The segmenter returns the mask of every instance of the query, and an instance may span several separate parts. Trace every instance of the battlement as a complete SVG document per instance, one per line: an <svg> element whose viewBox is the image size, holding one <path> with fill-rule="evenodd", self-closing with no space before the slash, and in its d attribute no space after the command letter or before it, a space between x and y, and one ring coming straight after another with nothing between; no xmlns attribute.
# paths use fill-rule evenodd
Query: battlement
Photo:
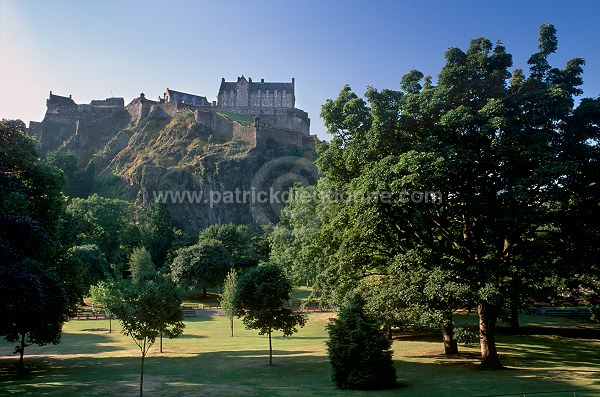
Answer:
<svg viewBox="0 0 600 397"><path fill-rule="evenodd" d="M227 82L222 78L217 101L210 103L205 96L167 89L158 101L148 100L143 92L126 106L123 98L112 97L100 100L93 100L88 104L77 104L71 96L54 95L51 90L47 102L47 111L42 123L30 122L30 131L39 138L40 150L44 151L58 147L67 139L84 139L100 134L110 133L126 126L138 126L149 118L169 118L188 111L194 113L197 122L202 124L224 140L238 137L252 147L269 147L268 142L274 141L280 144L288 144L304 147L313 145L313 139L310 135L310 119L307 113L300 109L295 108L295 81L292 77L291 83L257 82L247 79L243 75L234 82ZM222 112L249 117L255 121L252 125L243 124L218 114Z"/></svg>

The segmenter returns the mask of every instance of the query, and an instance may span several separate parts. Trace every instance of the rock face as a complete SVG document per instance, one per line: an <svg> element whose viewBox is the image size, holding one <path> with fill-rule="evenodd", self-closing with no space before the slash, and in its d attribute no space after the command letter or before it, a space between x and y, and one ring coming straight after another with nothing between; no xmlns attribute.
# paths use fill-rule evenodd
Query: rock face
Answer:
<svg viewBox="0 0 600 397"><path fill-rule="evenodd" d="M46 116L41 123L31 122L30 133L37 136L40 152L44 154L51 150L73 150L81 167L94 167L95 183L94 191L103 195L128 199L142 205L157 201L166 202L174 221L184 230L194 234L214 223L261 224L275 222L286 198L286 191L296 182L307 184L316 182L318 175L312 162L315 156L313 138L297 131L277 127L275 123L261 124L260 117L239 116L241 122L211 110L179 105L178 103L158 104L141 96L124 107L120 98L110 98L104 101L94 101L88 105L77 105L71 99L50 94Z"/></svg>

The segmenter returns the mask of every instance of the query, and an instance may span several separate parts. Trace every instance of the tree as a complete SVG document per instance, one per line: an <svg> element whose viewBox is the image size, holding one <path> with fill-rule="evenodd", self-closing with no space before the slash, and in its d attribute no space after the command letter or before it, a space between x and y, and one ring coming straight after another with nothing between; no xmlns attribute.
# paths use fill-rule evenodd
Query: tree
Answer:
<svg viewBox="0 0 600 397"><path fill-rule="evenodd" d="M140 350L141 356L140 397L143 397L144 363L146 355L161 332L173 339L181 334L185 326L182 321L183 315L180 307L181 301L178 296L175 287L167 275L162 275L155 278L136 283L126 280L114 281L109 284L110 295L117 298L108 302L110 312L114 313L121 323L125 335L131 336Z"/></svg>
<svg viewBox="0 0 600 397"><path fill-rule="evenodd" d="M64 178L61 171L39 160L33 141L25 132L25 125L20 121L1 120L0 125L0 225L0 312L0 334L9 342L19 342L14 352L20 354L19 373L23 373L23 359L25 347L31 344L44 345L50 343L59 343L63 323L76 312L76 306L82 296L76 279L81 269L69 267L57 237L58 222L62 214L64 197L60 191Z"/></svg>
<svg viewBox="0 0 600 397"><path fill-rule="evenodd" d="M90 244L97 245L109 262L114 266L117 273L124 273L127 265L127 256L132 249L140 244L140 232L134 221L134 213L132 205L128 201L106 198L95 194L86 199L74 198L67 207L61 230L63 245L72 246Z"/></svg>
<svg viewBox="0 0 600 397"><path fill-rule="evenodd" d="M173 280L177 285L189 288L202 288L204 297L207 297L207 287L215 287L221 283L231 268L230 258L226 249L220 241L207 239L201 241L195 245L178 250L171 266L171 276Z"/></svg>
<svg viewBox="0 0 600 397"><path fill-rule="evenodd" d="M213 224L201 232L199 236L199 242L207 240L216 240L221 242L229 255L232 266L237 269L243 269L255 266L262 260L267 258L262 257L260 237L253 235L248 226L244 225L223 224L225 225Z"/></svg>
<svg viewBox="0 0 600 397"><path fill-rule="evenodd" d="M285 337L297 332L297 326L304 326L307 319L306 314L284 307L290 297L292 289L291 284L280 267L271 263L265 263L251 269L238 279L236 299L236 305L239 317L243 317L244 326L248 329L255 329L259 331L259 335L267 334L269 339L269 366L272 366L272 331L277 330L281 331Z"/></svg>
<svg viewBox="0 0 600 397"><path fill-rule="evenodd" d="M129 271L131 275L131 278L134 283L138 283L142 282L146 279L155 276L156 272L150 253L143 247L137 247L139 248L134 248L130 256L129 265Z"/></svg>
<svg viewBox="0 0 600 397"><path fill-rule="evenodd" d="M329 339L326 343L332 369L331 378L333 383L340 389L359 389L368 390L393 388L396 383L396 373L392 360L391 342L380 330L376 320L366 315L364 309L364 301L358 297L354 297L347 306L341 309L337 318L331 320L327 327L329 334Z"/></svg>
<svg viewBox="0 0 600 397"><path fill-rule="evenodd" d="M147 208L138 210L138 218L141 241L150 254L157 269L167 265L168 258L172 252L173 246L176 241L176 228L169 213L166 203L152 203Z"/></svg>
<svg viewBox="0 0 600 397"><path fill-rule="evenodd" d="M237 273L235 269L231 269L227 275L223 284L224 289L220 300L220 304L223 311L224 315L228 317L230 321L231 335L233 338L234 334L234 318L237 314L236 305L235 298L236 300Z"/></svg>
<svg viewBox="0 0 600 397"><path fill-rule="evenodd" d="M67 257L77 262L76 266L79 266L82 270L80 281L82 290L84 294L87 294L92 285L96 285L99 281L107 279L111 274L112 272L109 264L101 250L95 244L88 244L84 245L71 247L67 251Z"/></svg>
<svg viewBox="0 0 600 397"><path fill-rule="evenodd" d="M101 280L96 285L92 285L89 290L89 296L94 303L101 306L103 310L109 317L109 333L112 333L112 323L113 315L112 308L115 308L121 298L114 286L114 280Z"/></svg>
<svg viewBox="0 0 600 397"><path fill-rule="evenodd" d="M269 236L269 240L271 249L270 258L273 262L280 264L285 268L287 276L296 284L306 283L307 286L314 283L317 276L323 269L326 258L323 254L323 245L320 240L322 223L317 213L317 186L297 186L292 189L289 199L281 213L279 223L274 227Z"/></svg>
<svg viewBox="0 0 600 397"><path fill-rule="evenodd" d="M546 58L556 50L555 28L544 24L540 30L539 52L530 57L530 74L527 78L521 69L515 69L511 76L512 57L501 44L494 45L485 38L473 39L467 52L450 47L436 87L427 77L421 85L422 72L412 71L402 79L402 91L367 89L368 106L345 86L337 100L325 102L322 114L333 139L319 147L318 166L333 189L358 198L338 204L338 213L329 220L332 240L338 240L337 264L329 263L325 274L346 280L380 273L393 275L406 271L451 274L456 285L439 285L443 295L467 292L480 317L482 368L502 368L495 342L496 322L505 307L517 305L548 275L598 274L595 266L577 270L565 266L576 245L584 250L580 254L588 265L594 249L578 246L574 225L585 225L584 219L565 219L556 208L585 209L585 213L597 213L587 205L579 206L581 194L593 193L598 180L591 176L597 168L599 108L595 100L583 100L575 109L573 97L580 94L583 59L570 60L564 69L552 68ZM449 312L459 296L447 296ZM329 279L330 285L345 286Z"/></svg>
<svg viewBox="0 0 600 397"><path fill-rule="evenodd" d="M66 152L59 150L47 152L45 160L47 163L62 170L65 176L65 183L63 187L63 192L66 196L82 198L89 196L93 189L94 181L94 167L92 162L87 167L83 168L78 165L76 156L72 150Z"/></svg>

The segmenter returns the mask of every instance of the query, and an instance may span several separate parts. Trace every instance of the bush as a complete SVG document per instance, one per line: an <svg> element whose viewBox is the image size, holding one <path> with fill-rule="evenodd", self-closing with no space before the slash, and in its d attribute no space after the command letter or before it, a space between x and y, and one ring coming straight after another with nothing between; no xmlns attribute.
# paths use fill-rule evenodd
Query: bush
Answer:
<svg viewBox="0 0 600 397"><path fill-rule="evenodd" d="M477 333L473 332L473 331L466 328L460 327L455 329L454 333L456 340L462 343L466 346L469 344L475 343L479 338Z"/></svg>
<svg viewBox="0 0 600 397"><path fill-rule="evenodd" d="M333 319L327 326L330 339L326 343L332 369L331 380L339 389L355 389L372 390L392 388L396 383L396 375L392 360L391 342L380 330L375 320L367 315L364 310L364 301L359 297L354 297L346 307L341 310L337 319Z"/></svg>

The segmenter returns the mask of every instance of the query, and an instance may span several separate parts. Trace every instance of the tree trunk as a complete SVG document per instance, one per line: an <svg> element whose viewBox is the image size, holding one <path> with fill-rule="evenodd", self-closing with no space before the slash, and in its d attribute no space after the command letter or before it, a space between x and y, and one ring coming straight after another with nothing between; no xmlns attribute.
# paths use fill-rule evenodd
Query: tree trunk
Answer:
<svg viewBox="0 0 600 397"><path fill-rule="evenodd" d="M271 330L270 328L268 332L269 342L269 366L272 366L272 349Z"/></svg>
<svg viewBox="0 0 600 397"><path fill-rule="evenodd" d="M146 340L144 340L141 362L141 368L140 387L140 397L143 397L143 388L144 370L144 363L145 357L146 351L145 353Z"/></svg>
<svg viewBox="0 0 600 397"><path fill-rule="evenodd" d="M203 298L207 298L207 286L203 286Z"/></svg>
<svg viewBox="0 0 600 397"><path fill-rule="evenodd" d="M109 334L112 333L112 314L113 313L109 314Z"/></svg>
<svg viewBox="0 0 600 397"><path fill-rule="evenodd" d="M19 367L18 371L19 377L22 377L24 373L24 358L25 338L25 333L24 331L21 335L20 357L19 363Z"/></svg>
<svg viewBox="0 0 600 397"><path fill-rule="evenodd" d="M510 322L510 326L513 331L518 331L520 327L519 323L518 310L517 305L512 305L511 308Z"/></svg>
<svg viewBox="0 0 600 397"><path fill-rule="evenodd" d="M160 335L160 353L163 353L163 333L161 330Z"/></svg>
<svg viewBox="0 0 600 397"><path fill-rule="evenodd" d="M495 336L495 330L497 318L497 310L492 306L486 303L480 303L478 306L478 311L480 319L479 325L480 331L481 361L480 368L491 370L502 369L503 367L497 352Z"/></svg>
<svg viewBox="0 0 600 397"><path fill-rule="evenodd" d="M233 316L230 316L230 323L231 333L231 337L235 336L234 335L234 320Z"/></svg>
<svg viewBox="0 0 600 397"><path fill-rule="evenodd" d="M458 343L454 336L454 326L451 320L448 324L441 326L441 329L443 334L444 350L444 354L448 355L452 355L459 354L458 347Z"/></svg>

